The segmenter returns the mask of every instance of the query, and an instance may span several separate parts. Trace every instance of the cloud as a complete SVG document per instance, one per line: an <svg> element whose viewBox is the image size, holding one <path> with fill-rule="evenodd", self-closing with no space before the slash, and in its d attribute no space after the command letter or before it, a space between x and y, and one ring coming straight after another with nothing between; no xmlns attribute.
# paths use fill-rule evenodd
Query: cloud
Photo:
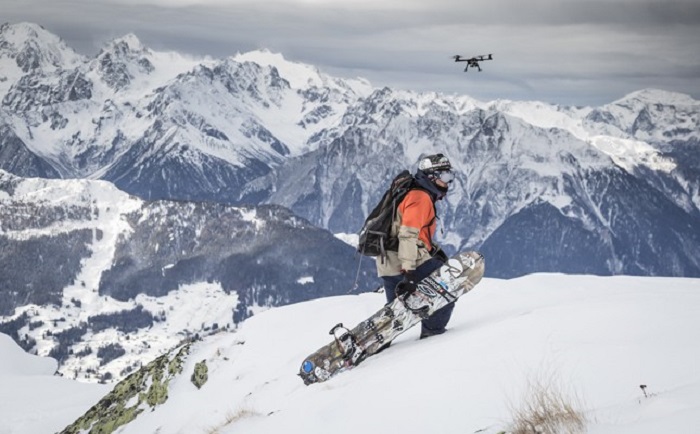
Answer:
<svg viewBox="0 0 700 434"><path fill-rule="evenodd" d="M262 47L283 53L289 59L313 64L340 76L364 76L376 85L467 94L480 99L538 99L562 103L597 104L608 102L640 87L661 87L682 91L700 98L700 65L700 2L629 0L534 0L525 2L518 0L463 1L459 0L364 0L341 3L335 0L286 0L260 1L224 0L92 0L11 0L3 8L3 20L36 22L62 37L67 43L85 54L93 54L107 41L132 32L151 48L222 57ZM494 53L494 60L483 64L484 71L463 73L463 65L453 63L449 56L456 54L472 55Z"/></svg>

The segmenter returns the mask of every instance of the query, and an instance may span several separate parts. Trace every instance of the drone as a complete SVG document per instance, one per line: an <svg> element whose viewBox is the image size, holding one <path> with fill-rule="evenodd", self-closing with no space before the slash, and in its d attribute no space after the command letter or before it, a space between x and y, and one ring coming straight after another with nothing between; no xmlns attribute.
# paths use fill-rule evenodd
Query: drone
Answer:
<svg viewBox="0 0 700 434"><path fill-rule="evenodd" d="M469 58L465 58L460 55L453 56L454 62L468 62L463 72L467 72L469 67L476 67L480 73L481 69L479 63L479 62L488 60L492 60L492 53L487 55L482 55L476 56Z"/></svg>

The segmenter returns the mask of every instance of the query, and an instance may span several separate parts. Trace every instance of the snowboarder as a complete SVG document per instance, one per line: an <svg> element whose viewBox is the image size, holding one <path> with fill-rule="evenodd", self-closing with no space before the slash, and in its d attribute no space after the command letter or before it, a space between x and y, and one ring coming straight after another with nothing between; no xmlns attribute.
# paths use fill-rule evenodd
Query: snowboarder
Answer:
<svg viewBox="0 0 700 434"><path fill-rule="evenodd" d="M414 185L398 206L395 218L391 228L391 237L398 237L399 243L398 251L386 251L386 257L376 259L378 274L383 280L387 302L391 302L398 296L414 292L419 282L444 264L448 256L432 241L436 228L436 212L435 203L444 198L454 177L451 164L443 154L435 154L420 159L415 177ZM454 303L450 303L422 321L420 339L444 333L454 308Z"/></svg>

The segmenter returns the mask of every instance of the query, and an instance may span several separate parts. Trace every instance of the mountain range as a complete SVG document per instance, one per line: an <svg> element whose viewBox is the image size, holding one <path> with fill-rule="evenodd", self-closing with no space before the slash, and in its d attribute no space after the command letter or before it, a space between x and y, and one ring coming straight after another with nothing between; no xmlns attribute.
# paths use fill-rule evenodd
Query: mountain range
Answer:
<svg viewBox="0 0 700 434"><path fill-rule="evenodd" d="M314 67L285 60L280 54L259 50L223 59L194 59L179 54L152 51L131 34L110 42L94 57L81 56L40 26L25 24L3 25L0 31L0 60L3 64L0 168L20 176L109 180L120 189L144 199L203 200L234 204L280 204L316 225L334 232L355 233L391 178L403 168L412 168L420 155L441 151L450 157L458 173L453 191L442 206L443 244L449 252L477 247L491 256L491 276L510 277L540 271L687 276L699 276L700 191L699 102L686 95L650 89L639 91L602 107L567 107L537 102L496 101L483 103L466 96L421 93L387 88L375 89L366 80L330 77Z"/></svg>
<svg viewBox="0 0 700 434"><path fill-rule="evenodd" d="M119 324L139 324L120 336L157 326L168 327L168 314L155 306L199 284L226 308L215 323L233 325L259 308L344 292L351 286L358 266L351 249L327 233L355 233L396 173L414 166L421 155L443 152L451 159L457 176L446 199L438 203L439 242L448 253L468 249L481 250L489 260L486 276L508 278L539 272L673 276L700 276L700 102L687 95L647 88L600 107L568 107L533 101L480 101L464 96L375 87L365 80L333 77L312 66L286 60L281 54L260 50L217 59L154 51L132 34L113 40L92 57L79 54L38 24L21 23L0 25L0 200L3 286L0 290L0 315L4 316L3 329L28 349L60 358L67 374L77 369L76 352L92 358L95 366L124 351L124 342L96 339L89 351L105 348L101 358L87 350L86 339L92 334L119 331ZM368 260L360 269L360 291L376 285ZM213 327L214 320L176 331L184 336ZM60 336L46 336L48 320L62 325Z"/></svg>

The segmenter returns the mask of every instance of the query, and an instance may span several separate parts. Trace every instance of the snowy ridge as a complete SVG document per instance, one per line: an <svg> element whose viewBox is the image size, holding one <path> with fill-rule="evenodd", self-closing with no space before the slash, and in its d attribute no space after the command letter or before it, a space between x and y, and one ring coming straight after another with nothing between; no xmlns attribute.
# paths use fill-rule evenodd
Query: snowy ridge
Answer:
<svg viewBox="0 0 700 434"><path fill-rule="evenodd" d="M697 101L688 95L682 93L651 88L647 88L632 92L624 97L611 103L611 104L624 105L632 101L637 101L638 103L659 104L670 106L682 106L697 105Z"/></svg>
<svg viewBox="0 0 700 434"><path fill-rule="evenodd" d="M57 432L78 417L102 396L109 391L109 386L81 383L53 375L57 368L56 360L27 354L6 335L0 333L0 416L3 422L0 432L12 434L24 434Z"/></svg>
<svg viewBox="0 0 700 434"><path fill-rule="evenodd" d="M596 118L602 116L607 122L593 124L587 122L589 128L593 131L619 137L627 137L632 136L658 147L673 140L700 140L700 134L698 112L700 108L700 102L687 95L655 89L644 89L630 94L612 103L603 106L588 115L589 122L595 113Z"/></svg>
<svg viewBox="0 0 700 434"><path fill-rule="evenodd" d="M103 76L110 73L118 73L120 79L127 81L120 86L106 90L102 98L133 103L144 96L150 94L158 88L165 85L179 75L187 72L199 65L206 65L212 63L212 59L188 56L175 52L160 52L152 50L142 44L135 34L127 34L108 43L90 63L90 69Z"/></svg>
<svg viewBox="0 0 700 434"><path fill-rule="evenodd" d="M584 140L588 139L590 134L585 128L583 124L583 118L590 112L591 108L564 108L554 105L542 102L534 101L522 102L524 101L506 101L501 100L489 103L488 108L500 111L521 119L530 124L538 127L547 129L554 128L565 130L569 132L579 139Z"/></svg>
<svg viewBox="0 0 700 434"><path fill-rule="evenodd" d="M0 26L0 101L13 85L26 73L32 71L55 71L60 68L68 68L73 67L83 61L82 57L66 45L61 39L35 24L27 23L21 23L12 25L5 23Z"/></svg>
<svg viewBox="0 0 700 434"><path fill-rule="evenodd" d="M15 63L25 73L31 70L54 70L58 68L75 66L85 59L66 45L64 41L37 24L25 23L14 24L5 23L0 26L0 59L5 59L2 67L9 66L13 63L7 61L7 57L14 57ZM7 70L3 67L3 72Z"/></svg>
<svg viewBox="0 0 700 434"><path fill-rule="evenodd" d="M291 156L297 156L314 149L318 144L310 139L330 125L339 123L347 109L359 99L369 96L374 89L365 79L339 79L323 73L316 67L286 60L281 53L273 53L265 49L244 53L239 53L232 58L235 62L250 63L274 70L289 86L290 91L285 94L278 106L280 110L252 109L264 125L270 126L270 131L291 149Z"/></svg>
<svg viewBox="0 0 700 434"><path fill-rule="evenodd" d="M665 172L670 174L673 170L677 168L677 164L669 158L663 156L661 152L646 142L627 139L615 138L608 136L593 136L588 139L589 143L612 158L616 165L617 165L632 174L637 167L644 166L658 172Z"/></svg>
<svg viewBox="0 0 700 434"><path fill-rule="evenodd" d="M360 78L348 80L340 80L324 74L317 68L313 66L286 60L281 53L274 53L265 49L236 54L233 59L238 62L252 62L264 66L269 66L274 67L278 70L280 75L285 78L293 89L302 90L314 87L318 88L325 87L333 88L336 90L346 90L350 88L355 92L361 95L368 95L372 90L372 86L367 80Z"/></svg>
<svg viewBox="0 0 700 434"><path fill-rule="evenodd" d="M55 373L58 365L55 360L48 358L44 358L30 355L26 353L19 347L6 335L0 333L0 346L3 356L0 360L0 377L36 375L50 376Z"/></svg>

